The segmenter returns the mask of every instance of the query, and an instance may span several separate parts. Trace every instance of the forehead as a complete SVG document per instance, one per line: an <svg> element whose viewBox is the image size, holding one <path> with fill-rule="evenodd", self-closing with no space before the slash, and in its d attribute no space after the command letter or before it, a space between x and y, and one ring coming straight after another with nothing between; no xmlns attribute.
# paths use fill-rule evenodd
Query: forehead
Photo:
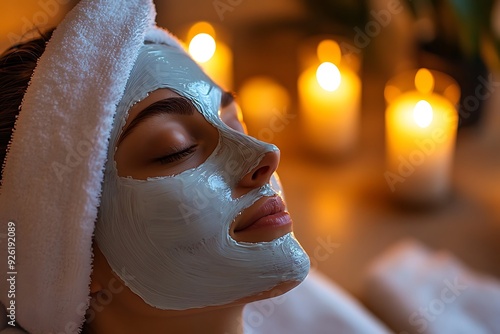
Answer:
<svg viewBox="0 0 500 334"><path fill-rule="evenodd" d="M213 119L217 117L217 113L220 105L221 94L221 90L203 71L184 51L172 46L157 44L146 44L140 50L135 64L128 81L122 101L129 108L136 103L145 99L150 93L162 88L167 88L184 97L190 100L197 109L208 119Z"/></svg>

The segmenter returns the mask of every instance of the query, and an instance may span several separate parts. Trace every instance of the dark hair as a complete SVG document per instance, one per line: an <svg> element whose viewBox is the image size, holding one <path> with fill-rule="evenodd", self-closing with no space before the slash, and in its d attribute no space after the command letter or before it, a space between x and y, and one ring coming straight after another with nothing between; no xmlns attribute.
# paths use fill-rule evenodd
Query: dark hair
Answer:
<svg viewBox="0 0 500 334"><path fill-rule="evenodd" d="M11 139L13 129L25 93L38 60L45 50L46 44L52 35L53 29L45 33L41 33L39 38L15 45L6 50L0 57L0 166L3 166L8 146ZM2 173L0 173L0 182L2 178Z"/></svg>

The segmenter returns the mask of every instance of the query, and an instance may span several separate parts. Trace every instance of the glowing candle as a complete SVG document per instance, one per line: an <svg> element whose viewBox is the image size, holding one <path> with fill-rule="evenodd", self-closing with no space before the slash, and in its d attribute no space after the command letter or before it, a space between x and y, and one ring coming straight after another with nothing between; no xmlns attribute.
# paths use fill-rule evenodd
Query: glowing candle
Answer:
<svg viewBox="0 0 500 334"><path fill-rule="evenodd" d="M414 203L424 204L438 202L446 198L449 191L450 176L458 121L458 115L455 107L460 95L458 85L453 79L442 73L425 69L421 69L416 72L406 73L394 78L386 85L385 94L388 105L386 112L386 157L387 169L384 175L391 191L401 200Z"/></svg>
<svg viewBox="0 0 500 334"><path fill-rule="evenodd" d="M289 124L293 121L294 115L288 114L288 108L290 104L290 98L286 89L272 78L263 76L258 76L246 80L241 87L238 93L243 115L249 134L263 141L275 143L276 135L284 131Z"/></svg>
<svg viewBox="0 0 500 334"><path fill-rule="evenodd" d="M209 76L218 84L225 89L228 90L232 88L232 53L228 46L221 41L216 39L215 29L208 22L200 22L192 26L188 34L189 45L188 49L190 54L200 65Z"/></svg>
<svg viewBox="0 0 500 334"><path fill-rule="evenodd" d="M298 89L300 105L300 114L304 139L311 149L328 154L335 154L344 153L350 150L356 142L360 102L361 82L355 71L344 63L339 45L334 40L325 40L320 43L317 50L318 59L301 74L298 81Z"/></svg>

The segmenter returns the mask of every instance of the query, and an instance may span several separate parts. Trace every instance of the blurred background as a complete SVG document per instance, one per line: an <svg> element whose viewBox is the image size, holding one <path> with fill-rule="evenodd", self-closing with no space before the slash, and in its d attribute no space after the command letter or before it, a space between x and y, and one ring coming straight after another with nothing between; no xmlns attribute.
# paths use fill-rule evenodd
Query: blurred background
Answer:
<svg viewBox="0 0 500 334"><path fill-rule="evenodd" d="M314 269L324 273L396 332L447 332L439 321L427 320L426 327L407 319L417 310L433 301L431 284L437 292L447 279L463 279L474 294L456 303L466 303L469 297L488 302L484 294L499 296L500 286L500 117L500 2L492 0L475 1L471 0L234 0L186 1L157 0L158 25L169 29L182 40L193 56L220 85L235 92L250 134L262 140L276 143L283 153L279 173L294 222L295 234L310 256ZM0 6L0 50L30 37L35 26L42 30L55 25L76 2L67 0L5 1ZM458 306L440 302L447 307L431 316L446 319ZM415 261L415 254L425 254L432 262ZM402 265L391 267L396 261L399 251ZM491 306L477 304L471 303L482 310ZM386 309L400 309L398 316Z"/></svg>

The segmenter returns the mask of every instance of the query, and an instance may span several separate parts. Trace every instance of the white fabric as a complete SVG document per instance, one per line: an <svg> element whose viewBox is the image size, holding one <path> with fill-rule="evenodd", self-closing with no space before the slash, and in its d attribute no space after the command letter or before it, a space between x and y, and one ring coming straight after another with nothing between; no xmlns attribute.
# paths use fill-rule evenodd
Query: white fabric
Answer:
<svg viewBox="0 0 500 334"><path fill-rule="evenodd" d="M375 261L368 272L365 290L367 303L388 324L400 334L417 333L440 334L444 333L465 334L500 333L500 282L492 278L472 272L448 252L433 252L413 240L405 240L392 247Z"/></svg>
<svg viewBox="0 0 500 334"><path fill-rule="evenodd" d="M82 0L65 18L55 31L38 63L23 101L3 171L3 183L0 192L0 233L6 233L9 220L16 224L16 320L31 333L68 332L76 331L82 324L89 300L89 287L91 267L91 243L97 212L109 137L115 112L139 49L143 44L147 30L153 27L155 11L152 0ZM154 29L148 34L157 41L178 45L165 31ZM0 302L8 305L6 277L2 276L0 287ZM0 258L7 259L7 243L2 240Z"/></svg>
<svg viewBox="0 0 500 334"><path fill-rule="evenodd" d="M332 282L317 271L311 271L307 278L297 287L281 296L252 303L247 305L244 310L243 321L245 334L264 334L271 333L302 334L308 333L319 334L387 334L392 332L368 312L355 300Z"/></svg>

